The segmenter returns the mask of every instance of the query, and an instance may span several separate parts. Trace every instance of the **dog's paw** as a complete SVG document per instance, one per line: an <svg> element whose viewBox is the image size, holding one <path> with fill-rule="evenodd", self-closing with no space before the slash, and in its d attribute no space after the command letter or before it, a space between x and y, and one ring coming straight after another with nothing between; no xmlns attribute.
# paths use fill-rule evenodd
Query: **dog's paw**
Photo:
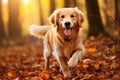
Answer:
<svg viewBox="0 0 120 80"><path fill-rule="evenodd" d="M68 66L70 67L74 67L78 62L78 58L74 57L71 57L69 61L68 62Z"/></svg>

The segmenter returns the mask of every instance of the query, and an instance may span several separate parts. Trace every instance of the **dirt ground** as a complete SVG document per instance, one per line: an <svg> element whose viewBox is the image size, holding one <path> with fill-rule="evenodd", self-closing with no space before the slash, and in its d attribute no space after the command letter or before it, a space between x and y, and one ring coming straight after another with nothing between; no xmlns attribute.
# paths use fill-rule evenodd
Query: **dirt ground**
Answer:
<svg viewBox="0 0 120 80"><path fill-rule="evenodd" d="M56 61L54 57L51 58L50 63L50 69L48 70L44 70L44 65L43 50L43 46L42 41L43 40L34 38L36 39L31 38L31 37L26 39L20 40L17 44L13 41L3 41L3 45L0 49L0 80L120 80L120 47L118 43L108 38L102 37L93 37L91 36L88 40L84 41L84 44L86 48L86 53L82 60L73 68L70 69L72 74L72 77L68 78L64 78L62 73L60 71L59 65L57 61Z"/></svg>

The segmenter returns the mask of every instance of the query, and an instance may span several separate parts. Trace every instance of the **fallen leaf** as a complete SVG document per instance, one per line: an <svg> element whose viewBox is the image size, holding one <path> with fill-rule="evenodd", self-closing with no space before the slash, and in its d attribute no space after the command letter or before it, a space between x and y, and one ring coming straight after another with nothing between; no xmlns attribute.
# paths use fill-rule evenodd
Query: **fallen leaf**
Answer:
<svg viewBox="0 0 120 80"><path fill-rule="evenodd" d="M104 74L101 74L97 75L97 78L101 80L102 80L106 77L105 76Z"/></svg>
<svg viewBox="0 0 120 80"><path fill-rule="evenodd" d="M84 74L83 73L79 73L78 76L79 78L83 78Z"/></svg>
<svg viewBox="0 0 120 80"><path fill-rule="evenodd" d="M120 80L120 75L114 75L112 79L115 80Z"/></svg>
<svg viewBox="0 0 120 80"><path fill-rule="evenodd" d="M89 48L88 47L87 52L93 53L97 51L96 48Z"/></svg>
<svg viewBox="0 0 120 80"><path fill-rule="evenodd" d="M94 36L90 36L90 38L89 39L93 41L94 39L95 41L95 37Z"/></svg>
<svg viewBox="0 0 120 80"><path fill-rule="evenodd" d="M83 69L87 70L86 69L90 66L87 64L82 64Z"/></svg>
<svg viewBox="0 0 120 80"><path fill-rule="evenodd" d="M9 71L11 72L7 72L7 76L9 77L13 77L17 74L13 71Z"/></svg>
<svg viewBox="0 0 120 80"><path fill-rule="evenodd" d="M38 76L38 80L48 80L50 77L48 73L40 73Z"/></svg>
<svg viewBox="0 0 120 80"><path fill-rule="evenodd" d="M113 60L111 65L111 69L115 69L118 65L115 60Z"/></svg>
<svg viewBox="0 0 120 80"><path fill-rule="evenodd" d="M0 79L5 80L120 80L120 67L119 69L120 63L119 65L120 57L119 51L120 53L120 48L119 44L114 44L115 41L113 41L109 38L101 37L91 37L91 39L88 39L84 44L86 48L87 51L84 57L75 67L69 69L72 75L71 78L64 78L64 75L59 71L60 67L58 62L57 62L55 58L51 58L50 61L50 63L49 70L44 70L44 64L43 49L43 45L41 40L39 43L39 39L36 43L36 39L32 40L32 45L31 43L27 44L26 43L25 40L20 42L22 43L22 44L13 46L11 43L12 47L6 45L8 45L6 42L5 45L7 47L1 47L0 50ZM24 44L25 42L25 45L22 45ZM99 52L100 54L100 55L98 54ZM35 40L35 44L34 42Z"/></svg>
<svg viewBox="0 0 120 80"><path fill-rule="evenodd" d="M29 76L29 71L26 70L22 72L21 75L22 76L24 77Z"/></svg>
<svg viewBox="0 0 120 80"><path fill-rule="evenodd" d="M115 30L114 33L115 36L119 36L119 31L117 30Z"/></svg>
<svg viewBox="0 0 120 80"><path fill-rule="evenodd" d="M7 75L8 77L12 77L13 75L13 73L12 72L8 72Z"/></svg>
<svg viewBox="0 0 120 80"><path fill-rule="evenodd" d="M89 59L84 59L83 62L84 63L88 64L93 62L93 60Z"/></svg>
<svg viewBox="0 0 120 80"><path fill-rule="evenodd" d="M81 80L90 80L93 75L94 74L85 74L83 79Z"/></svg>
<svg viewBox="0 0 120 80"><path fill-rule="evenodd" d="M99 65L101 64L97 63L95 64L94 65L94 66L96 70L99 69Z"/></svg>

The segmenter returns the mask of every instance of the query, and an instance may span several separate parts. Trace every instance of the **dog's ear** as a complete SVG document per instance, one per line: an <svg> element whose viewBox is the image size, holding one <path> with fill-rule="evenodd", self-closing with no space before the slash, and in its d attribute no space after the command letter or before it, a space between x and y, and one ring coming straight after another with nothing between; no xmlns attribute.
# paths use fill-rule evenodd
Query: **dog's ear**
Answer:
<svg viewBox="0 0 120 80"><path fill-rule="evenodd" d="M80 24L84 22L84 15L82 11L80 11L76 6L74 9L78 14L78 23L80 27L82 25Z"/></svg>
<svg viewBox="0 0 120 80"><path fill-rule="evenodd" d="M48 18L48 19L50 23L50 24L55 25L56 21L55 23L55 13L53 12Z"/></svg>
<svg viewBox="0 0 120 80"><path fill-rule="evenodd" d="M52 24L54 26L58 25L57 24L57 17L59 10L58 8L57 10L53 10L55 11L48 17L48 19L51 25Z"/></svg>

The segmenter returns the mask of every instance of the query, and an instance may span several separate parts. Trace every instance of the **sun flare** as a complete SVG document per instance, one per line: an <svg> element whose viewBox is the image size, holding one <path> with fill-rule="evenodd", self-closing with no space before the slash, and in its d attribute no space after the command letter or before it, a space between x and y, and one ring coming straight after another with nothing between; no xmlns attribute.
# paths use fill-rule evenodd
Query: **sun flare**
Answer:
<svg viewBox="0 0 120 80"><path fill-rule="evenodd" d="M23 5L24 4L28 4L29 2L29 0L22 0Z"/></svg>
<svg viewBox="0 0 120 80"><path fill-rule="evenodd" d="M8 2L8 0L2 0L3 5L4 4L7 4Z"/></svg>

